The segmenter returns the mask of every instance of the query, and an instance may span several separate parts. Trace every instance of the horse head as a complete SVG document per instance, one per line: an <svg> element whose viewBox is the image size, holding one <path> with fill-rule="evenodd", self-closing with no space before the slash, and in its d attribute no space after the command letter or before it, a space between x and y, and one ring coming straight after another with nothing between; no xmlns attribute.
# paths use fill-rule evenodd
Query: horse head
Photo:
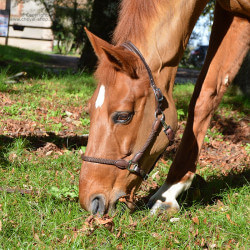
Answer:
<svg viewBox="0 0 250 250"><path fill-rule="evenodd" d="M161 113L156 119L155 94L151 87L148 73L142 61L138 55L124 46L115 46L103 40L86 30L89 39L99 60L99 63L95 74L98 84L96 89L88 105L90 117L90 127L88 143L82 165L79 184L79 197L81 206L86 210L95 213L103 214L114 208L118 199L123 196L135 192L154 164L156 159L164 149L168 141L165 135L164 139L159 139L159 134L161 130L161 122L164 115Z"/></svg>

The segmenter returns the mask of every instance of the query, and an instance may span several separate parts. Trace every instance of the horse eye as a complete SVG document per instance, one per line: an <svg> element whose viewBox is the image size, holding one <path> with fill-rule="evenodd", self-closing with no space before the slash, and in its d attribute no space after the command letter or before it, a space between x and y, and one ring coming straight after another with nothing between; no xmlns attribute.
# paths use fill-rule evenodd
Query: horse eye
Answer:
<svg viewBox="0 0 250 250"><path fill-rule="evenodd" d="M132 118L134 113L132 112L125 112L121 111L123 112L116 112L113 116L112 118L114 123L127 124L130 122Z"/></svg>

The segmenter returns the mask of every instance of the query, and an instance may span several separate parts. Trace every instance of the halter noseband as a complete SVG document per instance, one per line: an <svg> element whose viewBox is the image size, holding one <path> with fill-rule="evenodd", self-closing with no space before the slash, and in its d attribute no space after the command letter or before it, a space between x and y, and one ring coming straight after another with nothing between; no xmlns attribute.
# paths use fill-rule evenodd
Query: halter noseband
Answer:
<svg viewBox="0 0 250 250"><path fill-rule="evenodd" d="M156 108L155 111L155 120L153 124L151 132L146 142L140 151L136 153L132 159L128 161L123 159L114 160L110 159L99 158L91 157L83 155L82 160L84 161L101 164L109 165L113 165L120 169L126 169L130 172L140 176L144 180L148 179L148 174L143 170L139 166L139 162L149 147L156 137L160 126L164 126L164 132L167 136L169 141L169 145L173 144L174 136L174 132L170 126L165 123L165 117L163 112L162 105L164 97L160 89L156 85L151 71L149 67L141 53L132 42L128 41L121 45L138 56L139 56L146 69L148 73L151 89L152 87L155 97ZM152 167L150 171L152 170L155 164L159 158L158 158Z"/></svg>

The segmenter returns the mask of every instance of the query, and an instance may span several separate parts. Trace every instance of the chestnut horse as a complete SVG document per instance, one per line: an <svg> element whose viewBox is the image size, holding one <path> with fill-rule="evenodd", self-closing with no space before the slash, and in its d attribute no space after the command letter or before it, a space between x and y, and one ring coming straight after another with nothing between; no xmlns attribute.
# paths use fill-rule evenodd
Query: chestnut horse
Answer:
<svg viewBox="0 0 250 250"><path fill-rule="evenodd" d="M133 195L152 168L157 159L166 148L172 139L172 135L177 128L177 116L172 94L177 67L185 49L193 28L208 0L158 0L154 1L138 0L122 0L118 24L115 30L112 45L86 31L99 61L95 76L98 82L98 86L89 103L89 111L91 120L88 143L80 174L79 191L80 204L85 209L94 214L103 214L113 209L118 199L125 195ZM195 173L198 156L201 149L204 137L212 116L226 90L238 71L250 45L250 0L218 0L216 4L214 19L208 52L205 62L197 81L189 107L189 113L186 127L181 143L171 167L165 183L151 198L148 204L153 214L159 209L180 209L176 199L181 192L189 188Z"/></svg>

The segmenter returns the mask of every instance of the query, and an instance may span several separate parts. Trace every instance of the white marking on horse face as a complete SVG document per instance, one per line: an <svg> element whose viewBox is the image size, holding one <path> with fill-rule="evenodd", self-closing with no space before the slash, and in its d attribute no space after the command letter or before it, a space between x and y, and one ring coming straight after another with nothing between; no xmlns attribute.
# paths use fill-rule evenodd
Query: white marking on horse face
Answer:
<svg viewBox="0 0 250 250"><path fill-rule="evenodd" d="M95 104L96 109L97 108L102 106L104 102L105 96L105 89L104 85L101 85L99 91Z"/></svg>
<svg viewBox="0 0 250 250"><path fill-rule="evenodd" d="M172 209L179 210L180 208L178 203L176 199L182 192L187 190L191 185L194 175L193 175L185 182L181 182L171 185L164 183L161 187L151 198L149 202L150 203L154 203L154 204L151 209L151 213L154 214L156 213L158 209L165 209L163 210Z"/></svg>

